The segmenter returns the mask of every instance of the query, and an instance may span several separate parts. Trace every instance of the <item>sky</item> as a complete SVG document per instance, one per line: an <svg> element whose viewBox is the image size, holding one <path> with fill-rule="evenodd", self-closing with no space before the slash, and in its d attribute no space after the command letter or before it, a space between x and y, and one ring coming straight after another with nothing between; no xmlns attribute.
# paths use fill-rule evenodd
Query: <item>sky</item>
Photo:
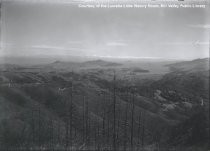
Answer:
<svg viewBox="0 0 210 151"><path fill-rule="evenodd" d="M153 58L176 59L192 59L209 57L210 9L206 4L206 8L79 8L77 0L72 3L67 3L67 1L57 1L51 2L41 1L30 1L4 1L2 5L1 14L1 43L0 56L57 56L95 56L125 58Z"/></svg>

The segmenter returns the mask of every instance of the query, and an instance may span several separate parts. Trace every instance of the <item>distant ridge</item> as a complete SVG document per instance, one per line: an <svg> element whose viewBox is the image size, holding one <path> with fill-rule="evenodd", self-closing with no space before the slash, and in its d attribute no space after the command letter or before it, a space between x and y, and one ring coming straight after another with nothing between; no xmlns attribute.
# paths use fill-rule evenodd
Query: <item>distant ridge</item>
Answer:
<svg viewBox="0 0 210 151"><path fill-rule="evenodd" d="M173 71L181 70L179 71L198 71L209 70L209 58L204 58L202 59L197 59L190 61L185 61L172 64L169 64L166 66L171 67L169 68Z"/></svg>
<svg viewBox="0 0 210 151"><path fill-rule="evenodd" d="M123 65L118 63L105 61L100 59L99 59L97 60L93 60L84 62L84 64L89 65L93 65L106 66L119 66Z"/></svg>

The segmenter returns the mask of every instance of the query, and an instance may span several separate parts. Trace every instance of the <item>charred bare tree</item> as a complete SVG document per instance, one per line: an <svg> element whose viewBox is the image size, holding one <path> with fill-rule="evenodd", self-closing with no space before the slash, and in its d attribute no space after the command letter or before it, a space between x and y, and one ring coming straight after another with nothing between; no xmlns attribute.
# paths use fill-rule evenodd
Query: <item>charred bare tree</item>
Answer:
<svg viewBox="0 0 210 151"><path fill-rule="evenodd" d="M50 119L49 123L50 137L50 149L53 150L54 150L54 124L52 119Z"/></svg>
<svg viewBox="0 0 210 151"><path fill-rule="evenodd" d="M110 144L110 121L109 112L108 114L107 117L108 115L107 122L107 142L108 148L110 148L109 144L110 146L109 142Z"/></svg>
<svg viewBox="0 0 210 151"><path fill-rule="evenodd" d="M102 117L103 115L102 129L103 143L104 145L105 143L105 122L106 118L105 120L106 114L105 116L106 112L106 95L104 92L103 105L103 113Z"/></svg>
<svg viewBox="0 0 210 151"><path fill-rule="evenodd" d="M70 112L69 110L70 114L70 118L69 116L70 120L69 127L70 128L69 132L70 138L70 145L72 148L72 137L73 123L73 80L71 85L71 89L70 93L71 91L70 98Z"/></svg>
<svg viewBox="0 0 210 151"><path fill-rule="evenodd" d="M142 147L144 150L144 142L145 144L144 140L145 142L144 136L145 138L145 118L146 114L144 110L143 115L142 119L143 117L142 122L142 134L141 139Z"/></svg>
<svg viewBox="0 0 210 151"><path fill-rule="evenodd" d="M138 123L138 144L140 144L141 140L141 111L139 116Z"/></svg>
<svg viewBox="0 0 210 151"><path fill-rule="evenodd" d="M134 134L133 136L134 128L134 108L135 110L134 106L135 108L134 103L134 93L133 91L132 98L132 104L131 117L131 130L130 135L131 133L130 140L131 150L133 150L133 140Z"/></svg>
<svg viewBox="0 0 210 151"><path fill-rule="evenodd" d="M120 118L118 118L117 123L117 129L116 138L118 142L119 145L119 141L120 137L119 139L120 135L119 137L120 133ZM119 112L120 114L120 109Z"/></svg>
<svg viewBox="0 0 210 151"><path fill-rule="evenodd" d="M35 122L34 119L35 121L34 116L34 110L32 110L32 143L34 146L35 140Z"/></svg>
<svg viewBox="0 0 210 151"><path fill-rule="evenodd" d="M74 129L74 137L76 140L77 136L77 129L75 124Z"/></svg>
<svg viewBox="0 0 210 151"><path fill-rule="evenodd" d="M113 85L113 150L116 150L116 76L114 71Z"/></svg>
<svg viewBox="0 0 210 151"><path fill-rule="evenodd" d="M58 121L57 126L57 143L60 144L61 142L60 134L61 132L60 127L61 129L60 124Z"/></svg>
<svg viewBox="0 0 210 151"><path fill-rule="evenodd" d="M40 106L39 104L38 111L38 140L39 148L41 148L41 120L40 117L41 119L40 112Z"/></svg>
<svg viewBox="0 0 210 151"><path fill-rule="evenodd" d="M97 150L100 150L100 121L98 119L97 128Z"/></svg>
<svg viewBox="0 0 210 151"><path fill-rule="evenodd" d="M86 139L85 134L85 96L83 96L83 143L85 143L85 137Z"/></svg>
<svg viewBox="0 0 210 151"><path fill-rule="evenodd" d="M128 102L126 102L126 107L125 114L124 127L124 150L126 151L127 149L127 132L128 118ZM128 98L128 97L127 96L127 98Z"/></svg>
<svg viewBox="0 0 210 151"><path fill-rule="evenodd" d="M95 123L94 128L94 140L95 150L97 150L97 128L95 127L97 127Z"/></svg>
<svg viewBox="0 0 210 151"><path fill-rule="evenodd" d="M86 106L86 110L84 111L86 111L85 116L86 114L85 119L85 143L88 147L89 143L89 124L90 126L89 121L89 108L88 101L87 99L85 106Z"/></svg>
<svg viewBox="0 0 210 151"><path fill-rule="evenodd" d="M68 148L69 144L69 122L68 113L68 109L67 112L65 119L66 120L65 123L65 144L66 150Z"/></svg>

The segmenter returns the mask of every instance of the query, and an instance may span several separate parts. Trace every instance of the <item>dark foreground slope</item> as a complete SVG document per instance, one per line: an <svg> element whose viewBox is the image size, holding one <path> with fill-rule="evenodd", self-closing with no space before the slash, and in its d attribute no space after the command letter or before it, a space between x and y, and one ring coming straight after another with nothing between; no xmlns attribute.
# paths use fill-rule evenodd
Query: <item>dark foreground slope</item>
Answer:
<svg viewBox="0 0 210 151"><path fill-rule="evenodd" d="M202 147L205 145L207 138L206 134L208 130L205 121L208 99L208 74L209 68L203 68L207 61L202 59L198 61L186 62L182 62L183 66L180 71L181 65L173 64L169 65L173 70L169 73L165 75L159 80L145 80L130 84L127 80L118 78L118 73L114 79L114 70L121 71L122 65L117 63L103 61L99 60L82 63L65 63L57 61L51 64L40 66L23 67L11 65L1 67L0 84L0 148L6 148L10 147L21 148L38 148L70 149L77 150L85 149L98 150L102 149L106 150L111 149L120 150L140 150L144 148L148 150L159 149L165 149L177 147L186 147L192 144L198 147ZM204 64L199 65L202 69L197 70L197 62L204 62ZM129 73L134 71L132 67L131 70L127 69ZM95 71L100 71L97 75ZM97 65L93 64L97 61Z"/></svg>
<svg viewBox="0 0 210 151"><path fill-rule="evenodd" d="M164 75L162 79L154 82L148 83L143 86L142 85L138 87L139 92L143 95L149 97L153 97L161 103L163 110L168 117L176 119L180 122L170 130L169 137L167 143L180 149L184 146L184 150L193 150L193 148L197 149L200 147L201 150L206 150L205 147L207 147L209 135L209 86L209 59L198 59L196 60L176 63L167 65L171 70L171 72L165 75Z"/></svg>

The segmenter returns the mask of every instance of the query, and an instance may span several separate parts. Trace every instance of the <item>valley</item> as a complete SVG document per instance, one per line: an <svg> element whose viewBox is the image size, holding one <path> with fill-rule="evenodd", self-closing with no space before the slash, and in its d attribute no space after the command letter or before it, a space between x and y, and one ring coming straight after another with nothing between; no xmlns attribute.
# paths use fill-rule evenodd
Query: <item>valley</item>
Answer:
<svg viewBox="0 0 210 151"><path fill-rule="evenodd" d="M42 150L46 149L75 150L172 150L190 150L190 146L194 145L203 149L207 148L209 130L208 126L209 94L209 58L189 61L162 61L134 60L124 61L90 60L81 62L55 61L50 63L30 65L0 64L0 71L0 148L38 149Z"/></svg>

